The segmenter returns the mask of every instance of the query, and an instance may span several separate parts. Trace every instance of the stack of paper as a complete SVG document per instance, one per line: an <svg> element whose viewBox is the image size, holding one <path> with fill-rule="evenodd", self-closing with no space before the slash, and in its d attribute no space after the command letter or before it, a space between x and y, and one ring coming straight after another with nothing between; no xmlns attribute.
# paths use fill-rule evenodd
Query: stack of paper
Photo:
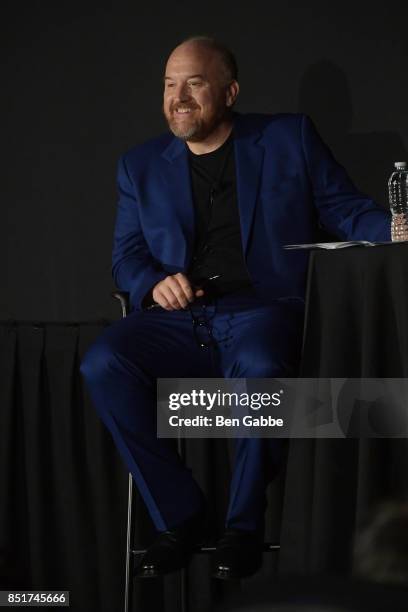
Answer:
<svg viewBox="0 0 408 612"><path fill-rule="evenodd" d="M387 243L363 241L348 241L346 242L331 242L321 243L299 244L292 244L284 245L283 249L289 249L287 250L296 249L310 249L314 248L325 249L339 249L356 246L363 246L365 247L370 246L370 247L382 244L389 244Z"/></svg>

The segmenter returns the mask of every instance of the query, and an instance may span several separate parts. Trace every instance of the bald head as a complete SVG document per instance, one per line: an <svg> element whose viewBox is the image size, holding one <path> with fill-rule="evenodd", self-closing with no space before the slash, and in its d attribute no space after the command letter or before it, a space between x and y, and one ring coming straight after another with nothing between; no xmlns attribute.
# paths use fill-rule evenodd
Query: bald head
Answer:
<svg viewBox="0 0 408 612"><path fill-rule="evenodd" d="M227 48L224 44L210 37L204 36L194 36L186 39L179 44L172 52L169 57L170 58L175 53L186 50L195 53L207 53L207 56L219 61L220 78L222 78L227 82L234 80L238 80L238 69L235 57L231 50Z"/></svg>

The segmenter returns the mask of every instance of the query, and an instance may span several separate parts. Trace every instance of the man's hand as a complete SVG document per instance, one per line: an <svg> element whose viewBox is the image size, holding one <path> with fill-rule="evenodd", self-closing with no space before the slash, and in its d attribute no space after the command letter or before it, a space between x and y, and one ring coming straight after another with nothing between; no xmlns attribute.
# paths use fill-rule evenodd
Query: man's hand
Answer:
<svg viewBox="0 0 408 612"><path fill-rule="evenodd" d="M167 277L155 285L152 292L153 300L166 310L178 310L186 307L188 303L193 302L195 297L201 297L205 292L201 289L193 287L187 277L183 273L179 273Z"/></svg>

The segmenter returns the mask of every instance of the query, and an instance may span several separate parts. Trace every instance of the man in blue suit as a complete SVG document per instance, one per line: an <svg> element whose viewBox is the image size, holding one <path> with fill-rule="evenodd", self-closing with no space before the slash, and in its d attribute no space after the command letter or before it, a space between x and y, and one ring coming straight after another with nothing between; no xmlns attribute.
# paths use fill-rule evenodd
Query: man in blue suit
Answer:
<svg viewBox="0 0 408 612"><path fill-rule="evenodd" d="M158 534L141 561L138 576L160 575L184 566L202 536L205 506L204 494L167 439L157 437L155 420L156 378L205 377L257 378L296 375L301 340L307 261L307 253L283 250L284 244L314 242L319 224L344 240L390 240L390 215L358 191L319 137L309 117L300 114L242 115L232 110L239 91L236 63L231 52L213 39L196 37L183 42L171 53L165 68L163 110L171 131L127 152L120 160L118 171L119 200L114 237L112 274L118 288L129 292L132 309L128 317L109 326L89 349L80 366L98 413L110 432L143 497ZM261 566L266 486L275 474L282 453L279 439L236 439L225 534L218 543L213 561L216 578L240 578L252 574Z"/></svg>

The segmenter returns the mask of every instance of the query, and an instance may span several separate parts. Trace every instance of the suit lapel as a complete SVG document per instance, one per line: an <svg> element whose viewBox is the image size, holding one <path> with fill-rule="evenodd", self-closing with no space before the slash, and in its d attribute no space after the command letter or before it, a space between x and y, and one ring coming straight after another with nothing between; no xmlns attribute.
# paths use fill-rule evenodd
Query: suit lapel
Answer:
<svg viewBox="0 0 408 612"><path fill-rule="evenodd" d="M243 115L234 112L234 132L235 136L234 141L236 167L237 195L240 217L241 228L244 256L247 252L248 245L259 187L264 154L264 148L261 144L262 132L247 124Z"/></svg>
<svg viewBox="0 0 408 612"><path fill-rule="evenodd" d="M174 252L170 254L173 262L183 268L187 268L192 254L194 235L194 209L192 197L192 190L187 151L185 143L175 136L162 154L163 161L161 173L167 187L168 200L170 205L171 216L168 229L172 239L171 242L174 246Z"/></svg>
<svg viewBox="0 0 408 612"><path fill-rule="evenodd" d="M188 267L193 250L194 232L194 210L187 149L185 143L178 138L174 137L161 155L163 162L161 169L161 173L167 187L169 205L172 212L168 227L169 233L172 237L171 242L174 246L174 252L168 253L170 260L184 269ZM234 132L234 147L236 168L237 196L244 254L247 250L260 180L264 153L264 149L261 144L262 133L252 127L244 115L233 112Z"/></svg>

